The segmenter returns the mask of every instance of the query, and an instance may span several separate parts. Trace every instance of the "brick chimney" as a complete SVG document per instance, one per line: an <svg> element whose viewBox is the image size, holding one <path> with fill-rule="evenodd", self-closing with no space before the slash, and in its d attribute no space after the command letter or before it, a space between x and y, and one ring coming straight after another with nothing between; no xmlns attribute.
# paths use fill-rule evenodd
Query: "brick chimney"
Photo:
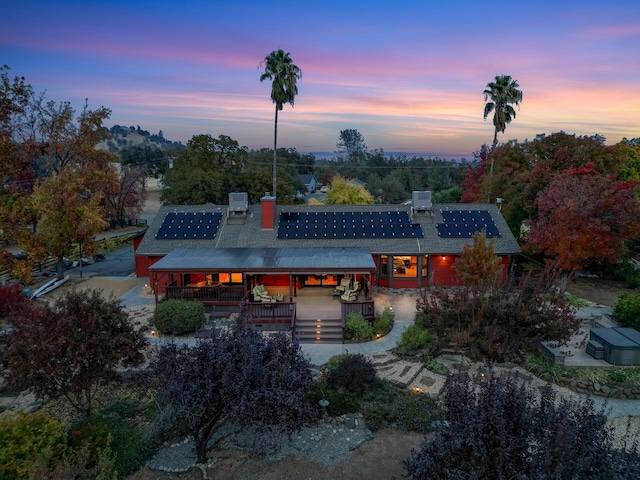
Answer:
<svg viewBox="0 0 640 480"><path fill-rule="evenodd" d="M261 198L262 224L262 229L273 229L275 225L276 217L276 197L270 196L270 192L267 192L264 197Z"/></svg>

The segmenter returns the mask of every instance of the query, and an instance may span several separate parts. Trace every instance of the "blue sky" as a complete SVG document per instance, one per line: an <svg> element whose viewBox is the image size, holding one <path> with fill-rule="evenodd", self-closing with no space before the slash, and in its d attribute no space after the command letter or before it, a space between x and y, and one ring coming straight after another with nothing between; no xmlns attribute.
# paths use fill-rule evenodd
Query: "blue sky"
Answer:
<svg viewBox="0 0 640 480"><path fill-rule="evenodd" d="M301 152L333 152L342 129L360 130L369 149L469 158L472 152L493 141L492 120L483 120L483 88L498 74L509 74L518 81L525 97L514 121L500 137L499 141L533 139L536 134L563 131L580 135L604 134L609 144L640 136L640 1L611 1L606 5L593 1L484 2L378 1L218 2L25 0L5 5L0 20L0 62L10 66L10 75L19 75L49 99L71 102L80 110L86 97L91 107L105 106L113 110L107 125L133 125L184 143L196 134L227 135L250 148L272 147L274 107L269 98L270 84L259 82L261 60L271 51L282 47L303 72L294 108L287 105L279 117L278 146L296 148Z"/></svg>

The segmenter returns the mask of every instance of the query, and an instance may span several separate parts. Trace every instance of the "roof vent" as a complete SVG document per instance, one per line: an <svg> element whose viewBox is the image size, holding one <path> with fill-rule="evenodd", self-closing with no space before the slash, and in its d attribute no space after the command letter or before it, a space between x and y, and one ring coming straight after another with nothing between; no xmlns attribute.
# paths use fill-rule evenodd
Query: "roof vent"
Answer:
<svg viewBox="0 0 640 480"><path fill-rule="evenodd" d="M412 191L412 209L413 213L424 213L431 212L432 206L431 195L431 191Z"/></svg>
<svg viewBox="0 0 640 480"><path fill-rule="evenodd" d="M235 216L246 216L248 209L248 193L244 192L239 192L237 193L233 192L229 194L229 198L228 217Z"/></svg>

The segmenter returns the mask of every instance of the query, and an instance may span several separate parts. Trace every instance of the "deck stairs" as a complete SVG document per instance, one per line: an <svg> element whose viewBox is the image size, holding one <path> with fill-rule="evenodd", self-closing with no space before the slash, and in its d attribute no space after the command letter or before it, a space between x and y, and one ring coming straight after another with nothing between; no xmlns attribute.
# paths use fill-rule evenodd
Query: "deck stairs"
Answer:
<svg viewBox="0 0 640 480"><path fill-rule="evenodd" d="M296 337L300 343L339 343L343 343L343 332L341 319L305 319L297 318L294 331Z"/></svg>

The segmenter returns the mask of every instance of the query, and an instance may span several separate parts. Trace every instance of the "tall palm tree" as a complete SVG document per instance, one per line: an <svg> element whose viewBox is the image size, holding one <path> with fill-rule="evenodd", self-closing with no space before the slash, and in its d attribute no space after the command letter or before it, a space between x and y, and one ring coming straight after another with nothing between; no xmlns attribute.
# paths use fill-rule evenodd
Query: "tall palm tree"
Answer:
<svg viewBox="0 0 640 480"><path fill-rule="evenodd" d="M490 183L488 195L488 202L491 202L491 189L493 176L494 162L493 150L496 148L498 142L497 137L498 132L504 133L507 124L511 122L516 116L515 110L512 106L514 103L517 107L522 102L523 94L519 88L519 84L508 75L497 75L494 81L488 83L486 88L483 93L485 102L484 115L485 120L493 111L494 137L492 148L490 170Z"/></svg>
<svg viewBox="0 0 640 480"><path fill-rule="evenodd" d="M494 81L488 83L486 88L483 93L485 102L484 115L484 120L494 111L493 122L495 129L493 144L492 149L495 149L497 142L497 136L498 132L504 133L507 124L511 122L517 115L511 104L519 105L523 98L523 94L519 87L517 81L512 79L510 75L497 75Z"/></svg>
<svg viewBox="0 0 640 480"><path fill-rule="evenodd" d="M298 94L297 81L301 78L302 73L299 67L292 63L289 53L286 53L281 49L273 51L267 55L261 64L264 68L264 72L260 77L261 82L267 79L272 80L271 98L275 105L274 149L273 170L273 196L276 197L276 175L277 153L277 133L278 111L283 109L284 103L290 103L293 108L295 96Z"/></svg>

